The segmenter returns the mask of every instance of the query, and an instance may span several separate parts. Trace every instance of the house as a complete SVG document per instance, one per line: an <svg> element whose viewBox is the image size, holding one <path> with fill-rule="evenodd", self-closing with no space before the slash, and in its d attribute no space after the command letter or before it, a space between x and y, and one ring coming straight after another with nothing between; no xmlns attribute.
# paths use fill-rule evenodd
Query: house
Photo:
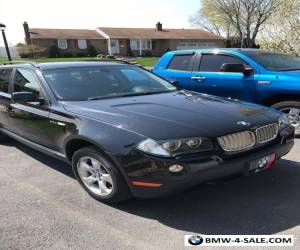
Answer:
<svg viewBox="0 0 300 250"><path fill-rule="evenodd" d="M205 47L224 47L225 43L225 39L203 30L197 29L171 29L163 28L160 22L156 23L155 28L125 28L103 27L99 27L93 30L79 29L44 29L30 28L26 22L24 23L25 39L27 44L34 44L46 48L56 45L59 49L65 52L69 52L74 54L86 51L90 45L95 47L100 53L113 55L112 54L127 56L159 56L168 50L191 49Z"/></svg>
<svg viewBox="0 0 300 250"><path fill-rule="evenodd" d="M94 46L98 51L105 52L107 49L107 39L100 35L96 30L80 29L63 29L29 28L29 27L26 21L23 25L25 36L25 40L26 44L33 44L46 49L44 56L46 56L51 47L55 45L60 49L62 53L71 53L75 56L80 53L82 54L87 53L88 46Z"/></svg>

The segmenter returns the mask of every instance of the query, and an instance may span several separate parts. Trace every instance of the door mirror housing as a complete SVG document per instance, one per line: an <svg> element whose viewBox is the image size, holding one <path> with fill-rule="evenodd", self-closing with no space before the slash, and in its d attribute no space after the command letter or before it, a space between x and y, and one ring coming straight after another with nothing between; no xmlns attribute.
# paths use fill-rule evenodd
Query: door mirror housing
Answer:
<svg viewBox="0 0 300 250"><path fill-rule="evenodd" d="M180 86L178 81L174 80L169 80L169 84L170 83L174 86L179 90L181 90Z"/></svg>
<svg viewBox="0 0 300 250"><path fill-rule="evenodd" d="M253 73L254 72L253 68L249 67L245 67L244 64L237 64L229 63L225 63L221 66L220 71L223 72L240 73L242 73L246 75L249 75Z"/></svg>
<svg viewBox="0 0 300 250"><path fill-rule="evenodd" d="M34 93L30 92L15 92L13 93L12 94L12 101L16 102L17 103L37 102L41 104L45 103L44 102L44 99L37 97Z"/></svg>

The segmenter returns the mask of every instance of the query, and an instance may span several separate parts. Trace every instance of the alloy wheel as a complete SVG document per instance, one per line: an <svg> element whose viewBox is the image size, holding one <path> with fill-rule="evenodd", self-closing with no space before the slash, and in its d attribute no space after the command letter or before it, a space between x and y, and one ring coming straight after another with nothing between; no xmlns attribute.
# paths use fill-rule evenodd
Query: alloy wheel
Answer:
<svg viewBox="0 0 300 250"><path fill-rule="evenodd" d="M97 195L101 196L105 196L110 195L113 191L113 187L114 187L112 178L109 172L102 162L92 157L83 157L79 159L77 166L78 174L81 180L86 187L92 192Z"/></svg>

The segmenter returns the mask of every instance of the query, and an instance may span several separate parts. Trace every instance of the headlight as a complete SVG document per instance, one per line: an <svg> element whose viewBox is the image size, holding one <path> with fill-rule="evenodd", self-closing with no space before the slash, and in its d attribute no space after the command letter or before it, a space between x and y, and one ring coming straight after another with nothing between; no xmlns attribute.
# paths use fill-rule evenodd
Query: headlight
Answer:
<svg viewBox="0 0 300 250"><path fill-rule="evenodd" d="M213 147L211 141L207 138L202 138L198 137L200 138L192 138L172 140L160 141L157 142L151 139L147 139L138 144L137 149L146 153L147 153L159 156L170 156L183 153L190 153L202 151L207 151L213 149Z"/></svg>
<svg viewBox="0 0 300 250"><path fill-rule="evenodd" d="M199 148L202 143L202 139L200 138L195 138L193 139L187 140L186 142L187 146L191 148L191 149L195 149Z"/></svg>
<svg viewBox="0 0 300 250"><path fill-rule="evenodd" d="M180 142L182 141L168 141L170 142L166 142L162 144L163 148L167 150L169 152L173 152L179 149L182 143Z"/></svg>
<svg viewBox="0 0 300 250"><path fill-rule="evenodd" d="M278 120L279 122L279 127L282 128L286 127L290 125L291 125L290 121L287 115L286 114L282 114L279 118Z"/></svg>
<svg viewBox="0 0 300 250"><path fill-rule="evenodd" d="M159 144L155 141L151 139L147 139L143 141L137 146L137 150L138 149L146 153L147 153L160 156L170 156L170 153L166 150Z"/></svg>

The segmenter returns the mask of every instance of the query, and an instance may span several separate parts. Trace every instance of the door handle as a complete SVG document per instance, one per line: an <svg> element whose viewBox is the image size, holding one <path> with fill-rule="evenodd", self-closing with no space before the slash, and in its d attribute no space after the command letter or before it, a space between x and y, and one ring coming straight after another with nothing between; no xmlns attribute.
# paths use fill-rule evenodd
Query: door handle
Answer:
<svg viewBox="0 0 300 250"><path fill-rule="evenodd" d="M203 76L193 76L192 78L191 76L191 80L195 80L200 82L201 81L205 80L207 78Z"/></svg>

